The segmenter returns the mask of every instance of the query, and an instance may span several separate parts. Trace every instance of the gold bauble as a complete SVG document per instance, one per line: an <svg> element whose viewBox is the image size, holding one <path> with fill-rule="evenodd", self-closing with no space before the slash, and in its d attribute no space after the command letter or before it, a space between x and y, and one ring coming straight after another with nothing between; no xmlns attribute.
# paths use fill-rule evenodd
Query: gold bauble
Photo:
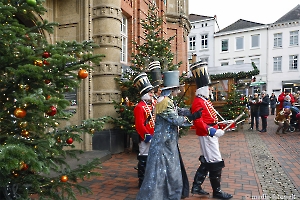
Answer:
<svg viewBox="0 0 300 200"><path fill-rule="evenodd" d="M20 128L24 128L27 127L28 124L27 121L21 121L20 123L19 121L19 126Z"/></svg>

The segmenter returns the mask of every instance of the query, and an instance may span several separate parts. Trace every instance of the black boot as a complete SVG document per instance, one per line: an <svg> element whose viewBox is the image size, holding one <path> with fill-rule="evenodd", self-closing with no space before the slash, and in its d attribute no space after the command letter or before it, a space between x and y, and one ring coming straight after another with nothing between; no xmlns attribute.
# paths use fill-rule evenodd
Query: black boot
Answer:
<svg viewBox="0 0 300 200"><path fill-rule="evenodd" d="M233 197L232 195L222 191L220 185L222 169L215 171L210 171L210 175L209 175L212 188L213 188L213 196L214 198L223 199L231 199Z"/></svg>
<svg viewBox="0 0 300 200"><path fill-rule="evenodd" d="M138 163L138 174L139 182L138 187L140 188L144 179L145 169L146 169L147 157L149 157L144 155L140 155L137 157L139 162Z"/></svg>
<svg viewBox="0 0 300 200"><path fill-rule="evenodd" d="M205 162L206 164L205 158L202 156L200 156L199 161L200 159L201 163L199 167L196 172L194 179L193 185L191 191L192 194L207 195L209 195L209 193L203 190L201 186L203 183L207 175L208 171Z"/></svg>

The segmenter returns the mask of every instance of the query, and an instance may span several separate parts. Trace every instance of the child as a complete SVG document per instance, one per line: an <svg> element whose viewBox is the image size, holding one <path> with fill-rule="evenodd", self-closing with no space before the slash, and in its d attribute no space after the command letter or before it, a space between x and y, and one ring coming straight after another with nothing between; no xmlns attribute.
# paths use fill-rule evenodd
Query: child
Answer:
<svg viewBox="0 0 300 200"><path fill-rule="evenodd" d="M275 124L279 126L276 132L276 134L279 134L279 132L282 128L282 133L285 134L285 131L288 127L290 123L290 118L292 114L292 113L289 106L287 106L282 109L284 110L282 110L278 113L274 119Z"/></svg>

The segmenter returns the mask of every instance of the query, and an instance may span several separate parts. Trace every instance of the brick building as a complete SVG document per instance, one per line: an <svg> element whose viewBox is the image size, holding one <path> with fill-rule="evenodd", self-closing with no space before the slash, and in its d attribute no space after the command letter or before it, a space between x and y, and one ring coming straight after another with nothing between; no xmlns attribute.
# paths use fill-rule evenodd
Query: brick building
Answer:
<svg viewBox="0 0 300 200"><path fill-rule="evenodd" d="M164 20L163 27L165 39L175 35L176 36L172 43L172 51L175 55L174 59L174 63L182 62L183 63L180 67L180 71L187 71L187 37L190 31L190 23L188 19L188 0L63 0L46 0L45 5L48 11L42 16L36 16L37 20L45 20L58 22L59 26L55 30L54 34L44 35L50 43L64 40L71 41L75 40L80 42L86 40L93 40L101 46L93 52L97 54L104 54L105 56L100 63L94 63L93 69L90 73L88 79L84 80L77 92L71 96L76 100L77 104L69 108L71 112L76 110L73 118L66 124L79 124L82 120L90 118L96 118L106 116L116 116L113 101L121 101L121 91L113 78L120 77L122 72L122 65L130 65L131 53L135 51L132 41L142 44L144 42L140 36L143 31L139 21L146 16L149 3L155 3L158 9L158 13ZM120 143L120 133L111 126L108 125L103 132L96 131L94 137L88 135L84 135L83 142L78 148L86 151L95 150L109 150L113 153L122 151L122 143L116 149L110 145L116 141ZM24 21L24 24L31 26L32 22Z"/></svg>

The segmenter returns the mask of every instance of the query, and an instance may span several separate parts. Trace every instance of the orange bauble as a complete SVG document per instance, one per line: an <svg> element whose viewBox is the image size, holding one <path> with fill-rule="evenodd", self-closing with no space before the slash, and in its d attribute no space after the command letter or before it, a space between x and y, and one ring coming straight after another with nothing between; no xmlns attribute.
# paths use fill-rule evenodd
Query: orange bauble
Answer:
<svg viewBox="0 0 300 200"><path fill-rule="evenodd" d="M21 165L21 170L24 171L28 169L29 168L28 164L27 164L24 162L22 162Z"/></svg>
<svg viewBox="0 0 300 200"><path fill-rule="evenodd" d="M21 108L16 108L14 112L14 115L18 118L24 118L26 115L26 110Z"/></svg>
<svg viewBox="0 0 300 200"><path fill-rule="evenodd" d="M79 78L84 79L88 77L88 73L85 69L81 69L80 71L79 69L78 76Z"/></svg>
<svg viewBox="0 0 300 200"><path fill-rule="evenodd" d="M60 179L61 181L62 182L67 182L68 180L68 176L64 175L63 176L62 175Z"/></svg>
<svg viewBox="0 0 300 200"><path fill-rule="evenodd" d="M24 137L29 137L29 132L26 130L22 130L21 135Z"/></svg>

